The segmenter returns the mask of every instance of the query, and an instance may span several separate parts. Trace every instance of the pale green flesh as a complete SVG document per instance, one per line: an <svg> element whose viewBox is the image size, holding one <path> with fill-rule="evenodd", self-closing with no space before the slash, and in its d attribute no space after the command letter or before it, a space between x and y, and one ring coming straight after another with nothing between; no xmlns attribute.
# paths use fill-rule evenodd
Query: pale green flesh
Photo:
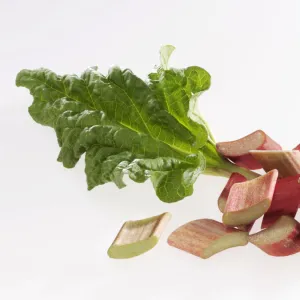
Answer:
<svg viewBox="0 0 300 300"><path fill-rule="evenodd" d="M258 204L246 209L240 211L230 212L225 212L223 216L223 223L227 225L232 226L246 225L251 223L262 216L268 209L270 206L270 201L266 199Z"/></svg>
<svg viewBox="0 0 300 300"><path fill-rule="evenodd" d="M227 199L224 199L224 197L220 197L218 200L218 205L219 209L223 214L225 209Z"/></svg>
<svg viewBox="0 0 300 300"><path fill-rule="evenodd" d="M248 233L244 232L234 232L216 240L213 244L203 251L203 258L208 258L213 255L229 248L230 248L247 245L248 241Z"/></svg>
<svg viewBox="0 0 300 300"><path fill-rule="evenodd" d="M158 243L158 238L155 236L153 236L147 239L130 244L120 245L112 245L108 250L108 255L110 258L121 259L131 258L142 254L150 250Z"/></svg>
<svg viewBox="0 0 300 300"><path fill-rule="evenodd" d="M256 245L269 245L277 243L284 240L285 239L291 234L296 227L297 226L297 222L292 217L288 216L282 216L272 225L266 229L265 229L250 236L250 242Z"/></svg>

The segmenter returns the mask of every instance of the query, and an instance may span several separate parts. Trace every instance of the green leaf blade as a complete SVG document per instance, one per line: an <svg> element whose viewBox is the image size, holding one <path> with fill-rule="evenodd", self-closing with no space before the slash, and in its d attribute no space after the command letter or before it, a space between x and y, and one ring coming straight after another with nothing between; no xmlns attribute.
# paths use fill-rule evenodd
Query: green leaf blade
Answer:
<svg viewBox="0 0 300 300"><path fill-rule="evenodd" d="M150 74L150 87L165 108L177 121L191 132L196 139L195 146L200 148L205 144L208 138L208 134L206 126L199 117L197 118L194 117L196 104L195 100L200 92L204 91L210 87L210 74L200 67L190 67L186 69L171 69L167 70L159 69L157 75Z"/></svg>
<svg viewBox="0 0 300 300"><path fill-rule="evenodd" d="M205 125L192 118L190 112L195 96L209 87L210 77L206 71L198 67L191 67L179 70L167 68L168 59L174 49L170 47L161 51L163 68L152 74L150 83L143 81L128 69L123 70L118 67L110 68L107 77L98 72L97 68L89 68L80 75L58 75L48 69L22 70L17 76L15 85L28 88L33 98L33 102L29 109L29 113L36 122L53 128L56 132L58 143L61 148L57 159L67 168L73 168L84 154L88 189L111 182L122 188L126 185L123 180L124 173L137 183L141 183L150 178L158 197L164 202L175 202L192 194L194 181L205 168L206 161L200 149L207 144L208 136Z"/></svg>

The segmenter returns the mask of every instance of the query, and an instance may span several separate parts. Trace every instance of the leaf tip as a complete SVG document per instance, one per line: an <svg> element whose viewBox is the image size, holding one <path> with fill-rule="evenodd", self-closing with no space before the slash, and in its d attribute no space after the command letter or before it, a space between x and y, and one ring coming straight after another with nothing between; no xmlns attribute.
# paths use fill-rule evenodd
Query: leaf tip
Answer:
<svg viewBox="0 0 300 300"><path fill-rule="evenodd" d="M23 77L25 72L26 72L28 71L24 69L20 71L19 71L16 77L15 83L17 87L23 86L22 85L22 77Z"/></svg>
<svg viewBox="0 0 300 300"><path fill-rule="evenodd" d="M87 190L90 191L96 186L93 185L88 183L87 186Z"/></svg>
<svg viewBox="0 0 300 300"><path fill-rule="evenodd" d="M163 45L160 49L160 59L161 65L164 70L168 70L168 62L173 52L176 48L172 45Z"/></svg>

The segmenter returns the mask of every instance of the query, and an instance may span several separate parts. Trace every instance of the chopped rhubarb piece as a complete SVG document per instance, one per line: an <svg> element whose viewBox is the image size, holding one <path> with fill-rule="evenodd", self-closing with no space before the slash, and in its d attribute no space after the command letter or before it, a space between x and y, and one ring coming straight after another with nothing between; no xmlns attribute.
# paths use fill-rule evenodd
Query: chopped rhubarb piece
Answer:
<svg viewBox="0 0 300 300"><path fill-rule="evenodd" d="M238 173L232 173L232 174L229 179L218 200L218 204L219 210L223 213L229 193L231 188L235 183L239 183L247 181L246 177Z"/></svg>
<svg viewBox="0 0 300 300"><path fill-rule="evenodd" d="M280 151L274 150L276 151L253 150L255 151L250 151L251 155L261 164L266 172L267 172L273 169L277 169L279 173L279 177L287 177L296 175L300 174L300 151L296 150Z"/></svg>
<svg viewBox="0 0 300 300"><path fill-rule="evenodd" d="M169 245L205 259L217 253L229 248L239 246L245 246L248 242L248 233L232 228L228 227L221 223L210 219L200 219L187 223L176 230L169 236L168 241Z"/></svg>
<svg viewBox="0 0 300 300"><path fill-rule="evenodd" d="M229 194L224 211L223 218L223 224L231 226L237 226L250 224L263 215L269 208L271 204L276 182L278 175L278 170L273 170L268 173L255 179L251 180L241 183L237 183L233 185L229 193Z"/></svg>
<svg viewBox="0 0 300 300"><path fill-rule="evenodd" d="M246 225L242 225L235 227L239 230L244 231L249 233L251 230L255 222L252 222L252 223Z"/></svg>
<svg viewBox="0 0 300 300"><path fill-rule="evenodd" d="M276 184L272 202L270 207L264 216L261 228L266 228L275 223L280 216L284 215L288 215L294 218L297 212L300 199L300 183L299 181L300 175L295 176L283 178L278 180Z"/></svg>
<svg viewBox="0 0 300 300"><path fill-rule="evenodd" d="M266 229L259 232L250 236L249 239L250 242L258 247L266 253L273 256L286 256L294 254L300 251L300 224L296 220L289 216L282 216L272 225Z"/></svg>
<svg viewBox="0 0 300 300"><path fill-rule="evenodd" d="M265 133L261 130L258 130L240 139L234 141L217 143L216 146L218 152L222 155L230 159L238 165L252 170L258 169L262 168L261 164L252 157L249 153L250 150L282 150L281 146L274 141Z"/></svg>
<svg viewBox="0 0 300 300"><path fill-rule="evenodd" d="M108 250L109 257L114 258L120 259L125 258L130 258L141 254L148 251L154 247L157 243L166 225L169 221L172 214L166 213L160 215L145 219L136 221L129 221L125 222L114 241Z"/></svg>
<svg viewBox="0 0 300 300"><path fill-rule="evenodd" d="M292 150L300 150L300 144L297 146Z"/></svg>

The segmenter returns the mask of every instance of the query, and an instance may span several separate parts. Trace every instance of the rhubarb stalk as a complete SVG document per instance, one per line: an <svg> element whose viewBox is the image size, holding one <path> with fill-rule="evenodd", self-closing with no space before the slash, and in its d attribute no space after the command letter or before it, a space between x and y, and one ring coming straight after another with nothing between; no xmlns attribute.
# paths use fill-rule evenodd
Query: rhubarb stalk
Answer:
<svg viewBox="0 0 300 300"><path fill-rule="evenodd" d="M221 194L218 199L218 205L219 209L223 214L225 207L229 194L231 188L235 183L239 183L247 181L246 177L238 173L232 173L232 174L229 179Z"/></svg>
<svg viewBox="0 0 300 300"><path fill-rule="evenodd" d="M293 150L300 150L300 144L296 146Z"/></svg>
<svg viewBox="0 0 300 300"><path fill-rule="evenodd" d="M270 207L273 195L278 174L278 170L273 170L266 174L255 179L251 180L241 183L237 183L233 185L230 191L225 207L223 217L223 222L225 225L234 226L247 225L253 222L264 214Z"/></svg>
<svg viewBox="0 0 300 300"><path fill-rule="evenodd" d="M266 253L273 256L286 256L294 254L300 251L300 224L296 220L289 216L282 216L272 225L266 229L259 232L250 236L249 239L250 242L262 250Z"/></svg>
<svg viewBox="0 0 300 300"><path fill-rule="evenodd" d="M279 177L287 177L296 175L300 174L300 151L296 150L289 150L285 151L275 150L274 151L254 150L255 151L250 151L251 155L261 164L266 172L267 172L273 169L277 169L279 173Z"/></svg>
<svg viewBox="0 0 300 300"><path fill-rule="evenodd" d="M169 221L171 217L170 213L165 213L160 215L145 219L136 221L129 221L125 222L114 241L108 250L109 257L119 259L130 258L141 254L148 251L154 247L157 243L165 227Z"/></svg>
<svg viewBox="0 0 300 300"><path fill-rule="evenodd" d="M233 141L216 143L216 147L218 152L225 157L226 157L235 162L239 166L254 170L257 169L261 169L262 165L252 157L249 153L250 150L281 150L281 146L269 137L266 133L261 130L258 130L240 139Z"/></svg>
<svg viewBox="0 0 300 300"><path fill-rule="evenodd" d="M299 181L300 175L295 176L283 178L278 180L276 184L272 202L270 207L264 216L261 228L266 228L275 223L278 218L283 215L288 215L294 218L297 212L300 199L300 185Z"/></svg>
<svg viewBox="0 0 300 300"><path fill-rule="evenodd" d="M200 219L188 223L180 227L171 234L168 239L169 245L205 259L217 253L229 248L239 246L245 246L248 242L248 233L232 228L228 227L221 223L210 219Z"/></svg>

